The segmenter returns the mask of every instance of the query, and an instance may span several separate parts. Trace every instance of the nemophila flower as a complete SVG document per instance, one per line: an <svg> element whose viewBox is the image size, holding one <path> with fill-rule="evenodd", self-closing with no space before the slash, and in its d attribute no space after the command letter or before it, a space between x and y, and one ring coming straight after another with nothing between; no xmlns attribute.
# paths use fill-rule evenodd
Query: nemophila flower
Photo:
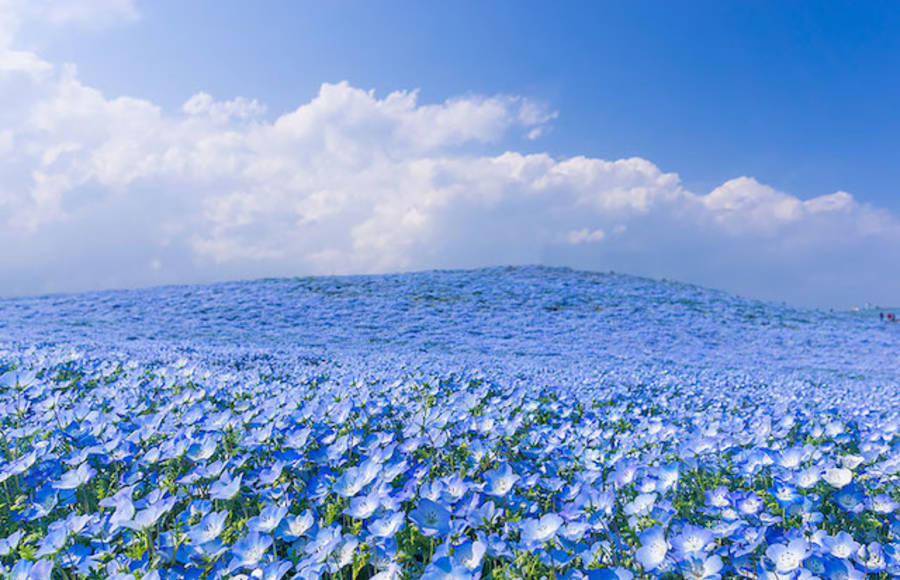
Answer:
<svg viewBox="0 0 900 580"><path fill-rule="evenodd" d="M852 480L853 473L849 469L837 467L832 467L825 470L822 477L830 486L837 488L841 488L849 484Z"/></svg>
<svg viewBox="0 0 900 580"><path fill-rule="evenodd" d="M536 519L530 519L522 521L519 525L521 532L522 541L529 545L542 544L550 541L555 538L557 531L563 523L562 518L553 512L542 516Z"/></svg>
<svg viewBox="0 0 900 580"><path fill-rule="evenodd" d="M357 519L367 519L373 515L380 505L381 494L376 490L372 490L368 495L355 497L350 500L350 505L343 513Z"/></svg>
<svg viewBox="0 0 900 580"><path fill-rule="evenodd" d="M450 514L448 510L440 504L428 499L423 498L419 500L418 504L409 514L410 519L419 529L422 534L426 536L445 535L450 532Z"/></svg>
<svg viewBox="0 0 900 580"><path fill-rule="evenodd" d="M864 501L864 495L860 488L853 484L840 488L834 495L834 501L841 509L854 514L862 512L865 508Z"/></svg>
<svg viewBox="0 0 900 580"><path fill-rule="evenodd" d="M333 488L336 493L344 497L355 497L363 488L367 484L365 474L357 467L350 467L344 471L334 483Z"/></svg>
<svg viewBox="0 0 900 580"><path fill-rule="evenodd" d="M727 488L720 486L714 489L704 491L706 505L717 508L723 508L731 506L731 501L729 497L730 494Z"/></svg>
<svg viewBox="0 0 900 580"><path fill-rule="evenodd" d="M130 522L136 511L133 503L130 497L131 489L123 490L122 495L117 494L111 498L104 498L99 504L104 507L111 507L115 508L109 519L110 531L114 531L120 527L126 526L126 522Z"/></svg>
<svg viewBox="0 0 900 580"><path fill-rule="evenodd" d="M320 563L325 562L338 546L341 540L341 531L339 526L331 525L333 526L320 528L316 534L303 548L304 553L308 555L313 562Z"/></svg>
<svg viewBox="0 0 900 580"><path fill-rule="evenodd" d="M679 479L680 473L679 467L677 463L673 463L668 465L662 466L657 469L657 482L656 491L663 492L670 490L676 485Z"/></svg>
<svg viewBox="0 0 900 580"><path fill-rule="evenodd" d="M684 578L690 580L717 580L721 578L721 571L724 565L720 556L714 554L712 555L702 555L694 556L685 560L680 563L679 568Z"/></svg>
<svg viewBox="0 0 900 580"><path fill-rule="evenodd" d="M821 480L821 468L814 466L796 473L794 476L794 483L798 488L809 489L816 485Z"/></svg>
<svg viewBox="0 0 900 580"><path fill-rule="evenodd" d="M9 477L22 474L30 468L35 462L37 458L37 451L29 451L23 455L9 462L0 469L0 482L6 481Z"/></svg>
<svg viewBox="0 0 900 580"><path fill-rule="evenodd" d="M590 580L633 580L634 574L630 571L621 567L615 568L608 568L588 569L584 571L585 576Z"/></svg>
<svg viewBox="0 0 900 580"><path fill-rule="evenodd" d="M64 490L75 489L89 482L92 477L96 474L96 470L86 463L83 463L76 468L65 472L58 480L53 483L53 487L57 489Z"/></svg>
<svg viewBox="0 0 900 580"><path fill-rule="evenodd" d="M155 525L162 516L172 509L176 502L176 498L168 498L157 501L136 513L130 521L122 522L122 526L137 530L147 529Z"/></svg>
<svg viewBox="0 0 900 580"><path fill-rule="evenodd" d="M463 567L458 565L450 557L442 557L434 560L427 566L420 580L473 580L473 574Z"/></svg>
<svg viewBox="0 0 900 580"><path fill-rule="evenodd" d="M233 559L230 568L235 569L241 567L254 567L260 562L273 540L270 536L253 532L249 532L232 545L230 549Z"/></svg>
<svg viewBox="0 0 900 580"><path fill-rule="evenodd" d="M371 521L367 524L367 528L372 535L377 538L383 538L394 537L404 524L405 518L404 513L398 511L375 520Z"/></svg>
<svg viewBox="0 0 900 580"><path fill-rule="evenodd" d="M233 498L239 493L243 475L232 476L228 473L225 473L210 486L209 497L216 500L228 500Z"/></svg>
<svg viewBox="0 0 900 580"><path fill-rule="evenodd" d="M245 524L250 531L269 534L274 531L287 513L288 505L269 505L262 509L259 515L249 518Z"/></svg>
<svg viewBox="0 0 900 580"><path fill-rule="evenodd" d="M675 558L679 561L692 557L696 557L703 556L712 546L714 538L712 532L705 528L688 524L682 529L681 533L670 538L669 542L674 552Z"/></svg>
<svg viewBox="0 0 900 580"><path fill-rule="evenodd" d="M17 548L24 533L23 530L19 529L0 541L0 556L7 556Z"/></svg>
<svg viewBox="0 0 900 580"><path fill-rule="evenodd" d="M334 574L342 568L349 565L353 562L354 554L359 546L359 542L357 538L350 534L344 534L341 538L329 562L329 568Z"/></svg>
<svg viewBox="0 0 900 580"><path fill-rule="evenodd" d="M486 545L482 542L478 540L473 541L467 540L455 549L452 556L454 561L460 566L470 571L474 571L480 568L484 556L486 552Z"/></svg>
<svg viewBox="0 0 900 580"><path fill-rule="evenodd" d="M883 514L891 513L897 510L900 505L889 496L885 494L879 494L868 498L867 497L866 505L868 509L876 513Z"/></svg>
<svg viewBox="0 0 900 580"><path fill-rule="evenodd" d="M207 514L196 524L188 529L187 536L193 544L204 544L218 538L223 531L229 513L225 510L215 512L211 512Z"/></svg>
<svg viewBox="0 0 900 580"><path fill-rule="evenodd" d="M825 536L822 541L823 547L825 547L831 555L837 558L846 559L853 555L859 550L860 546L851 535L844 531L840 531L835 536Z"/></svg>
<svg viewBox="0 0 900 580"><path fill-rule="evenodd" d="M766 550L765 554L773 563L777 572L784 574L792 572L798 569L809 554L807 541L800 539L794 539L785 544L780 543L770 545Z"/></svg>
<svg viewBox="0 0 900 580"><path fill-rule="evenodd" d="M291 569L292 565L290 561L279 560L272 562L264 567L258 577L261 580L281 580L285 575Z"/></svg>
<svg viewBox="0 0 900 580"><path fill-rule="evenodd" d="M268 486L274 484L282 474L285 464L281 461L275 461L272 465L261 471L258 478L260 484Z"/></svg>
<svg viewBox="0 0 900 580"><path fill-rule="evenodd" d="M803 448L799 447L790 447L792 448L785 449L778 453L776 460L776 464L786 469L793 470L800 466L801 462L805 460L806 454Z"/></svg>
<svg viewBox="0 0 900 580"><path fill-rule="evenodd" d="M455 474L444 481L444 486L442 490L440 499L446 503L453 504L461 499L469 489L469 484L462 479L458 474Z"/></svg>
<svg viewBox="0 0 900 580"><path fill-rule="evenodd" d="M300 450L304 450L307 445L308 439L312 431L310 428L307 427L295 429L284 434L283 444L290 449Z"/></svg>
<svg viewBox="0 0 900 580"><path fill-rule="evenodd" d="M769 489L769 493L773 496L778 504L782 507L786 507L796 502L800 497L795 486L782 482L777 482Z"/></svg>
<svg viewBox="0 0 900 580"><path fill-rule="evenodd" d="M755 515L763 508L763 501L756 493L752 492L740 494L734 499L734 504L740 514L747 516L748 515Z"/></svg>
<svg viewBox="0 0 900 580"><path fill-rule="evenodd" d="M305 535L313 526L315 522L315 517L310 510L306 510L298 515L286 515L276 530L276 537L293 541Z"/></svg>
<svg viewBox="0 0 900 580"><path fill-rule="evenodd" d="M214 455L218 445L217 439L211 436L206 436L199 442L192 444L188 449L186 454L188 458L194 461L202 461L210 458Z"/></svg>
<svg viewBox="0 0 900 580"><path fill-rule="evenodd" d="M513 488L517 481L521 478L513 472L509 464L504 464L493 470L485 472L483 476L487 485L484 491L489 495L501 497L509 493Z"/></svg>
<svg viewBox="0 0 900 580"><path fill-rule="evenodd" d="M59 526L54 529L49 530L40 543L35 556L39 558L53 555L63 547L67 541L69 532L64 526Z"/></svg>
<svg viewBox="0 0 900 580"><path fill-rule="evenodd" d="M651 511L656 503L657 497L658 497L656 493L646 493L639 495L633 500L625 505L623 510L626 515L633 516L639 516L648 515Z"/></svg>
<svg viewBox="0 0 900 580"><path fill-rule="evenodd" d="M641 533L639 537L640 547L635 553L635 559L642 567L647 572L654 570L662 564L668 552L669 546L665 536L664 530L659 526L655 526Z"/></svg>
<svg viewBox="0 0 900 580"><path fill-rule="evenodd" d="M856 554L856 559L860 565L864 567L867 572L872 573L878 573L885 570L887 563L883 549L879 542L873 540L873 542L861 545Z"/></svg>
<svg viewBox="0 0 900 580"><path fill-rule="evenodd" d="M50 580L54 565L52 560L48 559L42 559L37 562L33 562L26 560L19 560L11 569L7 577L10 580Z"/></svg>
<svg viewBox="0 0 900 580"><path fill-rule="evenodd" d="M402 567L396 563L388 563L379 571L372 577L372 580L399 580L403 577L402 572Z"/></svg>
<svg viewBox="0 0 900 580"><path fill-rule="evenodd" d="M825 562L824 569L821 573L821 577L831 580L863 580L867 577L866 573L856 568L850 561L830 559Z"/></svg>
<svg viewBox="0 0 900 580"><path fill-rule="evenodd" d="M630 463L619 463L614 470L610 477L616 487L622 487L631 483L634 479L638 470L638 466Z"/></svg>

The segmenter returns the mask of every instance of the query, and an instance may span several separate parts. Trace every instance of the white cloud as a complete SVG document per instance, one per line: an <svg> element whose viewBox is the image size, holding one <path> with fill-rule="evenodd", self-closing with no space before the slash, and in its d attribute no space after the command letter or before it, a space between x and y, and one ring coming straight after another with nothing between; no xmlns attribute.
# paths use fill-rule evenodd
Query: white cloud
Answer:
<svg viewBox="0 0 900 580"><path fill-rule="evenodd" d="M601 229L591 230L587 228L581 228L583 229L570 231L567 236L568 242L573 245L578 244L603 241L606 237L606 233Z"/></svg>
<svg viewBox="0 0 900 580"><path fill-rule="evenodd" d="M686 191L677 176L642 158L607 160L498 150L492 154L475 153L517 139L535 139L550 126L556 112L522 97L471 95L423 105L416 91L400 91L382 96L344 84L324 84L314 99L269 122L263 106L254 99L217 100L205 93L193 94L176 113L139 98L107 96L81 82L74 67L46 64L35 55L10 57L0 47L0 94L7 95L0 121L0 246L16 250L0 254L0 291L5 294L303 273L339 273L543 262L681 278L768 297L784 296L802 302L878 299L898 295L900 274L878 266L890 256L900 255L900 227L894 215L858 202L845 191L804 200L742 176L705 193Z"/></svg>

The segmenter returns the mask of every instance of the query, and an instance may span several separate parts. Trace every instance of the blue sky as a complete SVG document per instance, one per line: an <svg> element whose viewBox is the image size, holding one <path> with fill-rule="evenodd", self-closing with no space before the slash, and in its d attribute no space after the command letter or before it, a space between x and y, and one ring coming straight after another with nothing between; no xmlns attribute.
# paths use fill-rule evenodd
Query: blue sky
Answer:
<svg viewBox="0 0 900 580"><path fill-rule="evenodd" d="M177 2L164 0L140 5L141 20L102 33L53 35L47 39L46 55L52 60L77 62L82 79L110 94L137 94L175 110L194 92L205 91L222 98L245 94L265 101L271 115L286 112L315 96L321 83L345 81L381 93L419 87L423 101L434 102L465 93L524 95L547 103L560 112L552 131L530 149L564 156L647 157L665 170L677 171L689 189L709 189L736 175L747 175L803 198L842 189L889 208L900 211L896 185L900 180L900 7L891 2L678 2L268 2L264 11L237 0Z"/></svg>
<svg viewBox="0 0 900 580"><path fill-rule="evenodd" d="M681 279L765 298L828 306L899 302L900 275L885 267L899 252L900 131L900 10L895 3L539 2L268 2L263 10L241 1L0 1L0 89L12 98L5 117L0 114L0 214L22 252L0 258L0 295L293 274L362 272L540 262Z"/></svg>

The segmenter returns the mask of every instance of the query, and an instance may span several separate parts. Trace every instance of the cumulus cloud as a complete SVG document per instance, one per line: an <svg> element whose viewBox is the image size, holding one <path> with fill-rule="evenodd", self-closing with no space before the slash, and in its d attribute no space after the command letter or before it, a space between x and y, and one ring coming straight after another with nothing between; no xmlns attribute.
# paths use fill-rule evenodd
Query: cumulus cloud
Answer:
<svg viewBox="0 0 900 580"><path fill-rule="evenodd" d="M205 93L188 96L179 111L166 111L145 99L105 95L80 81L74 67L49 64L32 53L0 45L0 94L6 95L0 121L0 245L13 250L0 253L0 293L13 294L277 275L352 273L541 262L686 279L764 297L816 303L890 299L900 288L900 274L880 266L888 256L900 255L900 228L896 217L839 192L803 199L741 176L705 193L687 191L678 176L640 158L609 160L504 151L504 145L537 138L550 127L557 112L526 98L504 95L455 97L440 103L422 103L416 90L379 95L344 83L322 85L317 96L273 120L259 101L242 97L219 100ZM137 17L130 2L92 3L120 8L118 18ZM55 17L80 22L88 17L59 8Z"/></svg>

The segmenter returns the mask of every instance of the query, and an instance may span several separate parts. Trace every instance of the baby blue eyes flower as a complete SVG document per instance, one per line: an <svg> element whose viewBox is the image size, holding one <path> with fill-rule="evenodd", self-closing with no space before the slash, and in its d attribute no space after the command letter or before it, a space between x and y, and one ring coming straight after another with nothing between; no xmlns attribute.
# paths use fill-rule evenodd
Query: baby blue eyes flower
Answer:
<svg viewBox="0 0 900 580"><path fill-rule="evenodd" d="M634 500L625 505L623 512L627 515L634 516L648 515L657 501L657 493L647 493L638 495Z"/></svg>
<svg viewBox="0 0 900 580"><path fill-rule="evenodd" d="M149 528L155 525L159 519L173 507L176 502L174 498L158 501L137 512L130 521L126 521L122 523L123 526L136 530L141 530Z"/></svg>
<svg viewBox="0 0 900 580"><path fill-rule="evenodd" d="M374 491L365 496L352 498L350 502L350 507L343 511L345 514L357 519L367 519L373 515L380 505L380 494Z"/></svg>
<svg viewBox="0 0 900 580"><path fill-rule="evenodd" d="M720 572L723 568L724 564L720 556L714 554L710 556L698 556L690 558L680 564L680 571L686 580L717 580L721 577Z"/></svg>
<svg viewBox="0 0 900 580"><path fill-rule="evenodd" d="M431 500L423 498L419 500L417 506L409 514L410 519L419 529L426 536L443 536L449 533L450 514L448 510L441 505Z"/></svg>
<svg viewBox="0 0 900 580"><path fill-rule="evenodd" d="M272 538L267 535L262 535L256 532L250 532L232 545L230 551L234 558L231 567L255 567L261 560L272 543Z"/></svg>
<svg viewBox="0 0 900 580"><path fill-rule="evenodd" d="M284 463L280 461L276 461L275 463L261 472L259 476L259 482L264 485L268 486L274 484L277 479L281 476L284 467Z"/></svg>
<svg viewBox="0 0 900 580"><path fill-rule="evenodd" d="M896 511L900 505L889 496L885 494L879 494L869 498L867 505L869 509L875 513L886 514Z"/></svg>
<svg viewBox="0 0 900 580"><path fill-rule="evenodd" d="M187 535L193 544L203 544L218 538L224 529L225 523L228 516L228 512L224 510L217 512L212 512L206 515L195 525L188 530Z"/></svg>
<svg viewBox="0 0 900 580"><path fill-rule="evenodd" d="M241 474L232 477L229 473L224 474L210 486L209 495L211 499L220 500L229 500L235 497L238 493L240 489L243 476Z"/></svg>
<svg viewBox="0 0 900 580"><path fill-rule="evenodd" d="M823 546L828 550L830 554L837 558L846 559L856 554L861 545L855 541L852 536L842 530L834 536L826 536L822 542Z"/></svg>
<svg viewBox="0 0 900 580"><path fill-rule="evenodd" d="M563 522L562 518L556 514L551 513L545 515L538 519L530 519L525 521L520 524L520 528L522 533L522 540L529 544L543 544L555 538L557 530L559 529Z"/></svg>
<svg viewBox="0 0 900 580"><path fill-rule="evenodd" d="M484 477L487 484L484 492L491 495L500 497L504 496L512 490L514 486L521 478L513 472L509 464L505 464L499 468L484 473Z"/></svg>
<svg viewBox="0 0 900 580"><path fill-rule="evenodd" d="M686 525L681 533L671 538L670 542L671 546L679 560L704 555L707 550L710 549L714 539L712 532L708 529L692 525Z"/></svg>
<svg viewBox="0 0 900 580"><path fill-rule="evenodd" d="M43 538L35 555L38 558L54 554L64 546L68 538L68 532L63 525L53 530L49 531L47 535Z"/></svg>
<svg viewBox="0 0 900 580"><path fill-rule="evenodd" d="M281 580L292 567L291 562L287 561L277 561L269 564L263 568L259 578L261 580Z"/></svg>
<svg viewBox="0 0 900 580"><path fill-rule="evenodd" d="M315 517L309 509L298 515L286 515L279 526L276 531L276 536L291 541L295 540L306 534L312 527L315 522Z"/></svg>
<svg viewBox="0 0 900 580"><path fill-rule="evenodd" d="M619 567L617 568L609 568L589 569L584 572L588 580L633 580L635 574L624 568Z"/></svg>
<svg viewBox="0 0 900 580"><path fill-rule="evenodd" d="M263 509L258 516L250 518L246 523L247 527L252 531L263 533L270 533L275 530L287 513L288 505L270 505Z"/></svg>
<svg viewBox="0 0 900 580"><path fill-rule="evenodd" d="M365 474L357 467L350 467L341 474L334 484L334 491L340 495L348 498L356 496L363 488L367 484Z"/></svg>
<svg viewBox="0 0 900 580"><path fill-rule="evenodd" d="M639 537L640 547L635 553L635 557L637 561L643 568L647 572L652 571L659 567L664 561L669 549L668 543L666 540L664 530L659 526L655 526L641 533Z"/></svg>
<svg viewBox="0 0 900 580"><path fill-rule="evenodd" d="M338 546L341 540L341 532L338 526L333 525L326 528L320 528L316 535L304 546L303 550L314 562L321 563L325 562Z"/></svg>
<svg viewBox="0 0 900 580"><path fill-rule="evenodd" d="M19 560L9 573L8 580L50 580L52 571L54 566L53 561L49 559L42 559L35 563L25 560Z"/></svg>
<svg viewBox="0 0 900 580"><path fill-rule="evenodd" d="M368 523L367 528L374 537L379 538L385 538L394 537L401 528L405 520L405 515L401 512L397 512L375 520Z"/></svg>
<svg viewBox="0 0 900 580"><path fill-rule="evenodd" d="M54 488L62 490L66 490L75 489L89 482L92 477L96 474L96 470L86 463L83 463L77 467L63 474L60 479L53 483Z"/></svg>
<svg viewBox="0 0 900 580"><path fill-rule="evenodd" d="M802 539L790 540L787 544L773 544L768 547L765 554L773 563L777 572L784 574L792 572L799 568L808 555L808 542Z"/></svg>
<svg viewBox="0 0 900 580"><path fill-rule="evenodd" d="M469 571L472 572L480 568L484 556L486 552L486 545L482 542L478 540L473 541L468 540L461 545L457 547L453 553L453 559L455 563Z"/></svg>
<svg viewBox="0 0 900 580"><path fill-rule="evenodd" d="M831 467L833 468L826 469L822 477L830 486L837 488L842 488L847 485L852 481L853 474L849 469L836 467Z"/></svg>
<svg viewBox="0 0 900 580"><path fill-rule="evenodd" d="M17 548L24 533L21 529L19 529L0 541L0 556L7 556Z"/></svg>
<svg viewBox="0 0 900 580"><path fill-rule="evenodd" d="M426 568L424 573L421 577L421 580L473 580L473 574L466 569L457 565L448 557L444 557L433 560Z"/></svg>

